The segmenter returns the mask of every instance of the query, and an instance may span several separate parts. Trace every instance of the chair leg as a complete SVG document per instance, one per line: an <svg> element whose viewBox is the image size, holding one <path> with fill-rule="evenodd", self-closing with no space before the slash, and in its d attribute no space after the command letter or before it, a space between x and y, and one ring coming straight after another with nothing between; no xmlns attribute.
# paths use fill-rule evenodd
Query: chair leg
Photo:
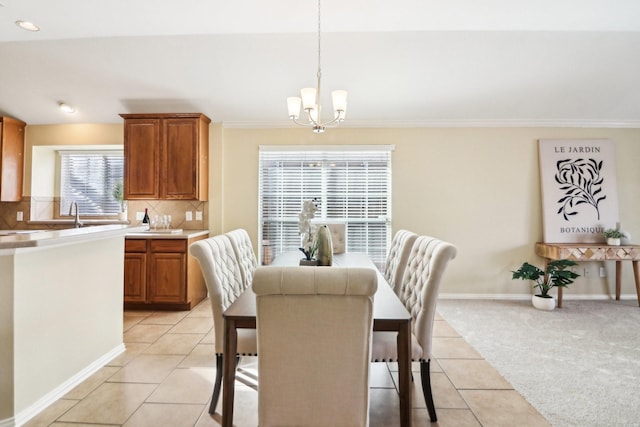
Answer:
<svg viewBox="0 0 640 427"><path fill-rule="evenodd" d="M436 422L437 418L433 398L431 386L430 375L430 360L425 361L420 361L420 369L422 386L426 404L431 422Z"/></svg>
<svg viewBox="0 0 640 427"><path fill-rule="evenodd" d="M223 354L216 354L216 375L212 397L212 398L209 410L209 414L214 414L219 398L222 380L223 360Z"/></svg>
<svg viewBox="0 0 640 427"><path fill-rule="evenodd" d="M209 410L209 414L213 415L219 399L221 387L222 380L223 362L223 354L216 354L216 375L212 397L212 398ZM236 356L236 370L240 360L240 356Z"/></svg>

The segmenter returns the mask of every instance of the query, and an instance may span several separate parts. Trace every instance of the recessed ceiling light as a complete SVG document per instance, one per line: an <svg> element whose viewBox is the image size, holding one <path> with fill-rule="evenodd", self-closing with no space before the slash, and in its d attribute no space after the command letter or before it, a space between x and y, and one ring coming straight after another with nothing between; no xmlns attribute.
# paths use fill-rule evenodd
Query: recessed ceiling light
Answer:
<svg viewBox="0 0 640 427"><path fill-rule="evenodd" d="M70 105L61 101L59 102L58 103L59 107L62 111L66 113L71 114L75 113L75 108Z"/></svg>
<svg viewBox="0 0 640 427"><path fill-rule="evenodd" d="M32 22L19 20L14 23L19 26L21 28L28 31L36 32L40 30L40 28Z"/></svg>

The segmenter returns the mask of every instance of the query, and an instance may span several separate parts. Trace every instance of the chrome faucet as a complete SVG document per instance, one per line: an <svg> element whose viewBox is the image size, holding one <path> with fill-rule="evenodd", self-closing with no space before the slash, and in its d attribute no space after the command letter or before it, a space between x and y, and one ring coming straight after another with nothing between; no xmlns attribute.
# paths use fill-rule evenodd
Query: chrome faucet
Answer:
<svg viewBox="0 0 640 427"><path fill-rule="evenodd" d="M83 225L79 217L79 211L78 206L76 201L72 201L70 205L69 214L70 217L73 213L73 208L75 204L75 220L74 224L75 228L79 228Z"/></svg>

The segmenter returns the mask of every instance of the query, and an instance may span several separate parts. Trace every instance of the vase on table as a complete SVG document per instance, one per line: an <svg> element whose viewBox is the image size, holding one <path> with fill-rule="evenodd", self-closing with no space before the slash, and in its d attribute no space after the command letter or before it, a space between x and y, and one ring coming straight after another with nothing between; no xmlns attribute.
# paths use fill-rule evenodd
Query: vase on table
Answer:
<svg viewBox="0 0 640 427"><path fill-rule="evenodd" d="M614 238L610 237L608 238L607 239L607 244L613 246L619 246L621 243L621 239L619 238Z"/></svg>
<svg viewBox="0 0 640 427"><path fill-rule="evenodd" d="M327 226L323 225L318 228L316 240L317 244L317 248L316 257L318 260L318 265L323 266L331 266L333 257L333 248L331 234Z"/></svg>

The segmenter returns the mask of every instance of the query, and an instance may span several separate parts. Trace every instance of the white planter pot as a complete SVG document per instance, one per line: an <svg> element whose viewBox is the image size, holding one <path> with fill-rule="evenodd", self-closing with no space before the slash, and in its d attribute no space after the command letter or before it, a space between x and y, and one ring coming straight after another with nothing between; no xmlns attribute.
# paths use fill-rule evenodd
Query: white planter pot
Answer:
<svg viewBox="0 0 640 427"><path fill-rule="evenodd" d="M552 298L544 298L533 294L532 299L532 304L536 309L549 311L554 310L556 303L555 298L551 297Z"/></svg>
<svg viewBox="0 0 640 427"><path fill-rule="evenodd" d="M621 243L621 239L619 238L607 238L607 244L613 246L619 246Z"/></svg>
<svg viewBox="0 0 640 427"><path fill-rule="evenodd" d="M128 219L128 217L127 212L120 212L118 215L118 219L123 221Z"/></svg>

